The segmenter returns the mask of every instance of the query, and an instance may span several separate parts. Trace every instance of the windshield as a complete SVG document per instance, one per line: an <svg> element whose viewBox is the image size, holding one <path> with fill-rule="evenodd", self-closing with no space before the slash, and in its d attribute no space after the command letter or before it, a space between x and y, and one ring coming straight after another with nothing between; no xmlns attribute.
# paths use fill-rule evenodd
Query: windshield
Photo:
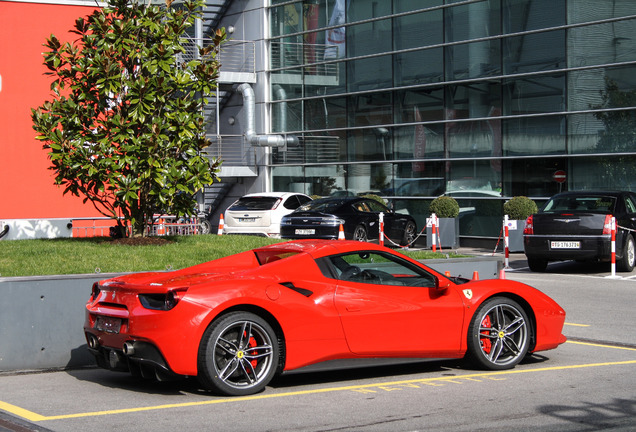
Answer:
<svg viewBox="0 0 636 432"><path fill-rule="evenodd" d="M611 196L591 195L581 195L573 196L567 196L555 197L547 202L542 211L543 212L558 212L562 211L579 212L596 212L609 213L613 212L615 208L616 198Z"/></svg>
<svg viewBox="0 0 636 432"><path fill-rule="evenodd" d="M234 210L245 211L249 210L253 211L256 210L271 210L275 205L280 198L276 197L243 197L230 206L228 210Z"/></svg>

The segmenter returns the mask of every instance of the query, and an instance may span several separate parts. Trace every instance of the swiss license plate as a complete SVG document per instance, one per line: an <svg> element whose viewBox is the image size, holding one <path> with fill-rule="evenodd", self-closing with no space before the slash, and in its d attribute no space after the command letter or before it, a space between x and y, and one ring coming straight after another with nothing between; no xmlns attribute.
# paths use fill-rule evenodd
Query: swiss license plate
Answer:
<svg viewBox="0 0 636 432"><path fill-rule="evenodd" d="M95 323L95 328L98 330L107 332L112 333L118 333L120 332L122 320L118 318L103 316L98 316Z"/></svg>
<svg viewBox="0 0 636 432"><path fill-rule="evenodd" d="M314 235L315 233L315 229L296 229L295 232L296 235Z"/></svg>
<svg viewBox="0 0 636 432"><path fill-rule="evenodd" d="M551 249L579 249L580 247L580 242L578 241L551 241L550 245Z"/></svg>
<svg viewBox="0 0 636 432"><path fill-rule="evenodd" d="M257 219L253 218L238 218L239 222L247 223L248 222L253 222Z"/></svg>

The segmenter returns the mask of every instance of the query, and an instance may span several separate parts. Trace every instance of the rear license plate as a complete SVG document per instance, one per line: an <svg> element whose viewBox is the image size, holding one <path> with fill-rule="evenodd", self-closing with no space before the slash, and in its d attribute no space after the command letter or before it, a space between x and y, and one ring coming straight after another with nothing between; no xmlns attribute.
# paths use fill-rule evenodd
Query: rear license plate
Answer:
<svg viewBox="0 0 636 432"><path fill-rule="evenodd" d="M94 327L98 330L107 332L112 333L118 333L120 332L122 320L118 318L103 316L98 316L95 323Z"/></svg>
<svg viewBox="0 0 636 432"><path fill-rule="evenodd" d="M580 242L578 241L551 241L550 245L551 249L579 249L580 247Z"/></svg>
<svg viewBox="0 0 636 432"><path fill-rule="evenodd" d="M296 229L295 232L296 235L314 235L315 233L315 229Z"/></svg>
<svg viewBox="0 0 636 432"><path fill-rule="evenodd" d="M257 219L255 218L239 218L238 221L243 223L252 222L253 222Z"/></svg>

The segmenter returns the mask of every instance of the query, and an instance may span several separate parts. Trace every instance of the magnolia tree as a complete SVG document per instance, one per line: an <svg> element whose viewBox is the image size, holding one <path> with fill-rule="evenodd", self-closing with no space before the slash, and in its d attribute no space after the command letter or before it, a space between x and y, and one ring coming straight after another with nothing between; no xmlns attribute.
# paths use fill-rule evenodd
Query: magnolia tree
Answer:
<svg viewBox="0 0 636 432"><path fill-rule="evenodd" d="M121 234L147 235L149 225L157 214L187 215L195 212L195 192L217 179L220 160L209 160L199 152L210 143L205 136L203 108L207 97L215 91L219 68L217 53L226 36L223 30L218 30L207 47L198 47L198 55L187 55L185 33L194 23L204 3L200 0L185 0L176 7L168 0L164 6L140 4L133 0L109 0L106 7L76 21L71 33L77 35L76 41L63 43L52 34L46 41L45 64L52 78L52 99L32 111L33 126L49 155L56 183L64 188L64 193L84 197L84 202L90 201L101 213L116 220Z"/></svg>

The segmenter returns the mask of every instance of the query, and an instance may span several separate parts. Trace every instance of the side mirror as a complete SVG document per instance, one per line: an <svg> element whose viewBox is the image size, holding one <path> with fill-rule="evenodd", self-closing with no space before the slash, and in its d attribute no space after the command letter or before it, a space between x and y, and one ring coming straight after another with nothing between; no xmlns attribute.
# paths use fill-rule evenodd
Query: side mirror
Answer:
<svg viewBox="0 0 636 432"><path fill-rule="evenodd" d="M435 288L440 291L443 291L449 288L451 284L449 280L445 278L441 280L437 277L435 277Z"/></svg>

